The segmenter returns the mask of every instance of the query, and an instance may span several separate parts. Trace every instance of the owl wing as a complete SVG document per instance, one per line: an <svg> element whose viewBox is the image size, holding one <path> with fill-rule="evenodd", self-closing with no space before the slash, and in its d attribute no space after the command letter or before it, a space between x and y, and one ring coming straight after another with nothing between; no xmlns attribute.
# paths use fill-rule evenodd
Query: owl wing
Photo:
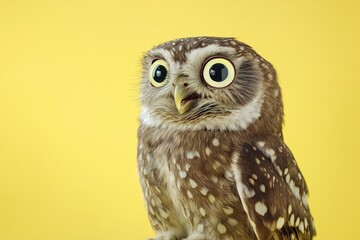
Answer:
<svg viewBox="0 0 360 240"><path fill-rule="evenodd" d="M238 154L232 155L232 167L235 177L237 190L241 199L242 204L248 216L250 222L259 240L260 239L311 239L316 233L312 218L307 201L308 193L308 189L305 181L289 149L281 139L274 137L268 137L253 143L244 144Z"/></svg>

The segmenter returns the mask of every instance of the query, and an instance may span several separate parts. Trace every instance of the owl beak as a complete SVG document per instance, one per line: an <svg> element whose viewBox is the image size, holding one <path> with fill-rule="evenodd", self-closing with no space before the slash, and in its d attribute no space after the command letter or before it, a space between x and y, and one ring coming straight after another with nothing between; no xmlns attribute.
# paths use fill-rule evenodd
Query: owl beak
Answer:
<svg viewBox="0 0 360 240"><path fill-rule="evenodd" d="M194 99L190 98L191 94L187 87L182 83L176 83L174 88L174 92L173 94L175 102L176 108L177 106L178 111L181 115L187 112L192 108L194 107L197 101L196 100L198 99Z"/></svg>

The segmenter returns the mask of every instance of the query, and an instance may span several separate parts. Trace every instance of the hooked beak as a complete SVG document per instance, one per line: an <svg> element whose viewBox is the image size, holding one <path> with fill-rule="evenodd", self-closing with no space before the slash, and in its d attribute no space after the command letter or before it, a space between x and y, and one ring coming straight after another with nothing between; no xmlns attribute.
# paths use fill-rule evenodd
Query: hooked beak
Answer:
<svg viewBox="0 0 360 240"><path fill-rule="evenodd" d="M180 82L175 83L175 84L173 96L174 96L175 104L178 110L179 114L183 114L187 112L195 106L199 98L199 97L196 93L191 93L187 87L181 82Z"/></svg>

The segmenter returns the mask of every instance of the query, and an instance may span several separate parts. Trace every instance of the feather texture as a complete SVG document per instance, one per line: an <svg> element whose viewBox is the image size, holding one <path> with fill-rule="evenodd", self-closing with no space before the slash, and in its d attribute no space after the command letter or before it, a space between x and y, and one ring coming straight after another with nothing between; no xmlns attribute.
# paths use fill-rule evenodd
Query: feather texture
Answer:
<svg viewBox="0 0 360 240"><path fill-rule="evenodd" d="M274 68L250 47L232 38L198 37L173 40L155 47L144 55L140 100L141 104L140 123L138 131L138 170L151 225L157 234L154 240L226 240L311 239L316 233L307 200L308 188L297 164L288 147L284 144L282 132L283 114L281 91ZM233 76L228 85L222 87L218 84L210 85L204 79L204 66L211 59L224 59L231 64L227 67L221 61L215 66L210 66L211 71L218 71L214 81L222 81L229 76ZM159 62L166 65L153 72L149 71L158 67L153 65ZM190 105L180 111L178 107L190 101ZM158 84L152 85L151 81L163 81ZM208 72L209 76L215 72Z"/></svg>

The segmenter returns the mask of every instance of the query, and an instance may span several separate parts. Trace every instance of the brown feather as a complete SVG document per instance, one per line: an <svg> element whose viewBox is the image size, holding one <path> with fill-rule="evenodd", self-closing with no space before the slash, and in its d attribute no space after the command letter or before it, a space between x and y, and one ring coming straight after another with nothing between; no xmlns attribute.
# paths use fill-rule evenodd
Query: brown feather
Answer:
<svg viewBox="0 0 360 240"><path fill-rule="evenodd" d="M278 239L311 239L315 232L310 211L304 200L298 197L309 192L304 179L294 179L301 173L291 153L283 143L282 127L283 121L283 108L280 88L274 67L254 51L251 47L232 38L199 37L179 39L167 42L155 47L144 55L140 100L141 104L140 125L138 131L138 169L151 225L157 234L156 240L185 239L199 240ZM235 79L229 86L222 88L211 87L202 80L202 67L207 59L215 56L223 57L232 62L235 68ZM195 96L199 99L198 104L184 114L179 114L175 105L173 93L175 83L180 79L186 82L190 94L189 99ZM153 87L148 80L150 65L157 59L163 59L169 66L166 84L162 87ZM302 225L293 223L289 216L295 212L301 217ZM263 169L272 174L271 179L282 184L276 185L269 180ZM260 169L257 163L256 158L264 159ZM293 180L290 185L285 173L285 169ZM251 191L255 184L258 188L253 196ZM275 151L276 160L272 159L271 149ZM288 214L288 204L292 204L291 214ZM266 204L266 213L264 206L260 204Z"/></svg>

